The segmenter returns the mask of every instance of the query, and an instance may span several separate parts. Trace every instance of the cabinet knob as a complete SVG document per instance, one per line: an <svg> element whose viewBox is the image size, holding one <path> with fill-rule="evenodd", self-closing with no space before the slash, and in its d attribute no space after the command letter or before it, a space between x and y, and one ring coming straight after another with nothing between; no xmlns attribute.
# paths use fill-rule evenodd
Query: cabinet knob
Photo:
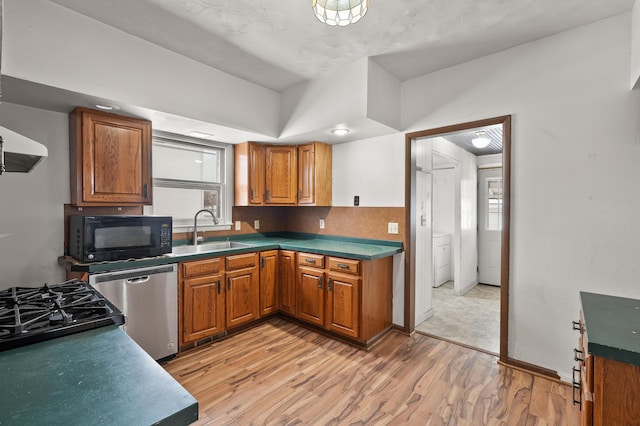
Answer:
<svg viewBox="0 0 640 426"><path fill-rule="evenodd" d="M572 321L572 329L575 330L580 331L582 330L581 326L581 322L579 321Z"/></svg>
<svg viewBox="0 0 640 426"><path fill-rule="evenodd" d="M578 349L574 349L574 360L578 362L584 363L585 360L583 351Z"/></svg>
<svg viewBox="0 0 640 426"><path fill-rule="evenodd" d="M323 288L323 278L321 275L318 280L318 288L321 289Z"/></svg>
<svg viewBox="0 0 640 426"><path fill-rule="evenodd" d="M328 280L328 291L333 291L333 280L334 279L330 278Z"/></svg>

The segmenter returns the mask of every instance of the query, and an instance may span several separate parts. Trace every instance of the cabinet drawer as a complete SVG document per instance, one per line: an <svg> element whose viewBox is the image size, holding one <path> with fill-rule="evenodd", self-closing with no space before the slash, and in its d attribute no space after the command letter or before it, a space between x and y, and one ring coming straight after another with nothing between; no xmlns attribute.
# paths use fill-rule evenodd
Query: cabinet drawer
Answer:
<svg viewBox="0 0 640 426"><path fill-rule="evenodd" d="M206 259L197 261L185 262L181 264L182 272L183 277L190 277L194 276L214 273L218 272L222 270L224 265L221 256L216 258Z"/></svg>
<svg viewBox="0 0 640 426"><path fill-rule="evenodd" d="M357 275L361 274L360 273L360 261L356 260L350 259L337 258L329 257L328 264L329 262L329 270Z"/></svg>
<svg viewBox="0 0 640 426"><path fill-rule="evenodd" d="M304 253L298 253L298 265L324 269L324 256L316 254Z"/></svg>
<svg viewBox="0 0 640 426"><path fill-rule="evenodd" d="M258 252L250 253L228 256L226 258L226 269L231 270L240 269L257 265L258 260Z"/></svg>

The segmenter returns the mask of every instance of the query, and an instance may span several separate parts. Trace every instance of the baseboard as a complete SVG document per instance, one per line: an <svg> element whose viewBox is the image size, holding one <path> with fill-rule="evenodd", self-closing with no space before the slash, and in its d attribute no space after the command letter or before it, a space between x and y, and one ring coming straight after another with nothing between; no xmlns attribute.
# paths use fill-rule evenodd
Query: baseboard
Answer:
<svg viewBox="0 0 640 426"><path fill-rule="evenodd" d="M433 309L430 309L424 313L417 318L415 322L416 326L420 324L433 316Z"/></svg>
<svg viewBox="0 0 640 426"><path fill-rule="evenodd" d="M533 364L507 357L506 361L499 361L498 363L502 365L520 370L552 380L561 383L566 383L561 380L559 375L556 371L549 369Z"/></svg>

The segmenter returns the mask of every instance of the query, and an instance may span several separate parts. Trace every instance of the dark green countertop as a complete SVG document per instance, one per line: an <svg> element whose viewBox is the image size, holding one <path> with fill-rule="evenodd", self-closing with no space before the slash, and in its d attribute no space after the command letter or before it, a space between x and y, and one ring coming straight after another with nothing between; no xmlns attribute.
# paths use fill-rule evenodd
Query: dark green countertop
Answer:
<svg viewBox="0 0 640 426"><path fill-rule="evenodd" d="M585 292L580 292L585 331L585 336L587 340L587 351L592 355L640 366L640 300Z"/></svg>
<svg viewBox="0 0 640 426"><path fill-rule="evenodd" d="M198 420L198 402L158 364L150 357L128 336L116 326L108 326L18 348L0 352L0 425L150 425L155 424L186 425Z"/></svg>
<svg viewBox="0 0 640 426"><path fill-rule="evenodd" d="M213 252L177 256L167 255L150 258L111 262L82 263L69 262L69 258L61 257L58 262L72 271L94 273L167 264L216 256L221 256L273 249L280 249L291 250L363 260L372 260L390 256L402 252L402 243L395 241L360 239L310 234L290 233L271 233L267 234L247 234L234 237L230 240L241 242L251 246L244 248L233 248ZM209 241L223 240L226 238L206 240Z"/></svg>

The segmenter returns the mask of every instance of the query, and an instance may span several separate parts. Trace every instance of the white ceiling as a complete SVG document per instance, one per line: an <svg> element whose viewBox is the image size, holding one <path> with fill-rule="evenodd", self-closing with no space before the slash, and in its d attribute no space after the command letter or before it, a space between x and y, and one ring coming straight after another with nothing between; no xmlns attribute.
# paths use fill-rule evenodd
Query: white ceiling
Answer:
<svg viewBox="0 0 640 426"><path fill-rule="evenodd" d="M82 0L50 0L63 6L205 64L276 91L281 91L305 80L323 76L360 58L370 57L402 81L627 11L631 9L634 0L370 0L370 10L360 22L346 27L330 27L319 22L312 13L310 0Z"/></svg>

